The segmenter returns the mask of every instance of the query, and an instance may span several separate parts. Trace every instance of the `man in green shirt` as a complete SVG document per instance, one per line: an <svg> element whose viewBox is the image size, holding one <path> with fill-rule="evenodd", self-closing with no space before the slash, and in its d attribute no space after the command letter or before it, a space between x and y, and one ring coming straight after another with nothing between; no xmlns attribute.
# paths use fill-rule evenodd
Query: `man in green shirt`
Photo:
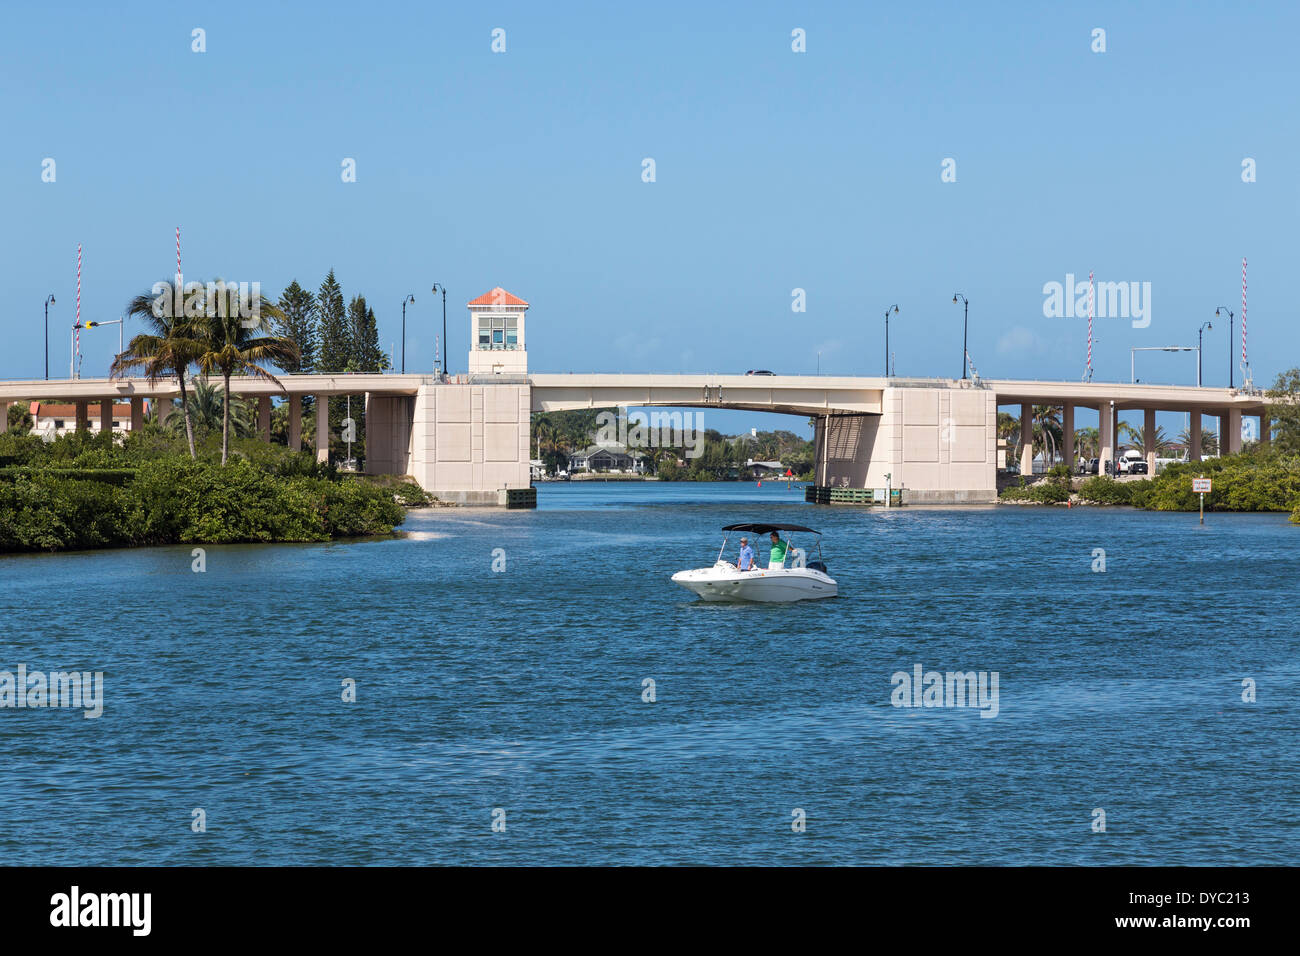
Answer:
<svg viewBox="0 0 1300 956"><path fill-rule="evenodd" d="M783 568L788 546L786 542L781 539L777 531L773 530L770 535L771 541L771 548L769 562L769 569Z"/></svg>

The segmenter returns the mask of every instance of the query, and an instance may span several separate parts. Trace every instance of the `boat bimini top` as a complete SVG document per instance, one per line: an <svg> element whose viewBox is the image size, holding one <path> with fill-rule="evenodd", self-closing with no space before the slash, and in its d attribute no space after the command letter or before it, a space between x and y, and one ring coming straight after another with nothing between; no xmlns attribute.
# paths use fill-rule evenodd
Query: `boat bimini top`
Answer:
<svg viewBox="0 0 1300 956"><path fill-rule="evenodd" d="M725 532L740 531L762 534L774 531L793 531L806 532L820 535L820 532L802 525L793 524L745 523L726 526L721 529Z"/></svg>
<svg viewBox="0 0 1300 956"><path fill-rule="evenodd" d="M757 523L743 523L725 526L721 529L725 532L723 542L719 552L718 560L722 561L731 532L747 532L757 535L762 535L780 531L809 533L817 535L817 561L807 562L807 567L824 572L827 570L821 551L821 532L799 524L755 522Z"/></svg>

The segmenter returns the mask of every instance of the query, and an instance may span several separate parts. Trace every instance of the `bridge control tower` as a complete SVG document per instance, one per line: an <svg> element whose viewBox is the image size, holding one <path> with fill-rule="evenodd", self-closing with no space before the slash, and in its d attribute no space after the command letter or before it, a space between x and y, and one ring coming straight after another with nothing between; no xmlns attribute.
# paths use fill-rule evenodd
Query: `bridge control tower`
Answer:
<svg viewBox="0 0 1300 956"><path fill-rule="evenodd" d="M467 303L470 313L470 347L468 365L469 375L476 381L484 381L487 376L499 376L518 379L527 375L527 357L525 341L525 319L528 303L499 286Z"/></svg>

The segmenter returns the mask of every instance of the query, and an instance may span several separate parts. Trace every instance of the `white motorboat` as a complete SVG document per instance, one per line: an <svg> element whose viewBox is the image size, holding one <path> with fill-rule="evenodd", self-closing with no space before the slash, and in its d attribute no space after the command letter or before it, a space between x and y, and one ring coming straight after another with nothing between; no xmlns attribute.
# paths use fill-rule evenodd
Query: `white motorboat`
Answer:
<svg viewBox="0 0 1300 956"><path fill-rule="evenodd" d="M830 577L821 555L820 541L821 533L801 525L753 523L728 526L722 529L726 535L714 566L676 572L671 580L698 595L702 600L717 602L788 602L837 596L837 582ZM777 531L808 533L816 535L817 556L815 560L807 560L807 552L794 547L791 537L783 566L761 568L756 565L749 570L740 570L736 564L723 559L730 533L739 531L761 536ZM755 547L756 555L762 548Z"/></svg>

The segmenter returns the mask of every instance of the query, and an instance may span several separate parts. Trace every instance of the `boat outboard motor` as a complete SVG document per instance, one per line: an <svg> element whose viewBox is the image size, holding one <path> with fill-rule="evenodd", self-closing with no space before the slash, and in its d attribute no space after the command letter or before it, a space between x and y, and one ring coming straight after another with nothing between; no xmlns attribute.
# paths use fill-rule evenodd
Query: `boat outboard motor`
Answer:
<svg viewBox="0 0 1300 956"><path fill-rule="evenodd" d="M821 573L828 574L828 570L826 564L822 561L816 561L808 562L805 566L809 569L821 572Z"/></svg>

